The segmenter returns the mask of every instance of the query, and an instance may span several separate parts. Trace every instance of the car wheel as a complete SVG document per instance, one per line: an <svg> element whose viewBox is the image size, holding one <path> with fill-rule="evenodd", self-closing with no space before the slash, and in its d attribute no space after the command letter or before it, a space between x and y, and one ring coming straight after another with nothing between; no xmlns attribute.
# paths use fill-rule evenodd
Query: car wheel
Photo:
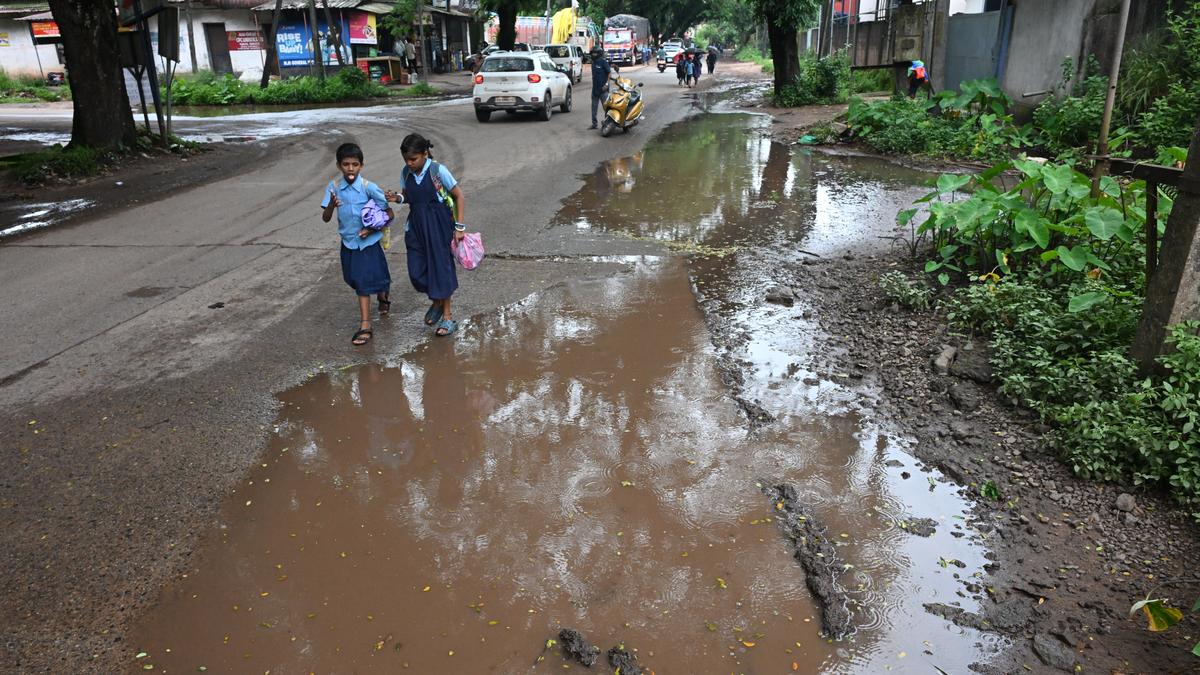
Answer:
<svg viewBox="0 0 1200 675"><path fill-rule="evenodd" d="M549 121L552 117L553 113L552 106L552 98L549 91L545 92L544 104L539 113L539 116L542 121Z"/></svg>
<svg viewBox="0 0 1200 675"><path fill-rule="evenodd" d="M477 109L475 111L476 117L479 122L488 122L491 115L491 111L487 110Z"/></svg>
<svg viewBox="0 0 1200 675"><path fill-rule="evenodd" d="M573 101L572 88L568 87L565 93L565 97L564 101L559 108L562 113L571 113Z"/></svg>

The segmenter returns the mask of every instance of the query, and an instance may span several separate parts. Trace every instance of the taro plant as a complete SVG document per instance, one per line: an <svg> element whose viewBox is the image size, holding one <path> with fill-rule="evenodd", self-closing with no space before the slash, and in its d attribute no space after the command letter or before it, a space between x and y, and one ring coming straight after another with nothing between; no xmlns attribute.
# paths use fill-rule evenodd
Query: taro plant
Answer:
<svg viewBox="0 0 1200 675"><path fill-rule="evenodd" d="M1090 180L1070 163L1040 163L1032 160L1014 159L974 176L946 175L939 177L934 191L917 201L928 205L928 214L917 230L929 236L936 255L925 266L926 273L935 273L944 286L953 278L991 274L1033 273L1060 284L1086 279L1099 282L1082 288L1070 301L1071 311L1082 311L1126 291L1118 288L1139 279L1144 259L1145 184L1142 180L1124 183L1107 176L1100 182L1100 194L1092 198ZM1001 176L1008 168L1017 168L1021 181L1006 190ZM1159 228L1163 227L1171 203L1168 195L1160 194ZM966 198L958 197L966 189Z"/></svg>
<svg viewBox="0 0 1200 675"><path fill-rule="evenodd" d="M1168 630L1181 621L1184 615L1183 611L1169 605L1169 599L1153 597L1161 586L1200 584L1200 579L1182 579L1174 582L1167 582L1152 589L1143 600L1137 602L1132 605L1129 612L1130 619L1140 611L1146 616L1148 629L1153 632L1160 632ZM1192 614L1200 613L1200 599L1196 599L1190 610ZM1200 641L1190 649L1194 655L1200 657Z"/></svg>

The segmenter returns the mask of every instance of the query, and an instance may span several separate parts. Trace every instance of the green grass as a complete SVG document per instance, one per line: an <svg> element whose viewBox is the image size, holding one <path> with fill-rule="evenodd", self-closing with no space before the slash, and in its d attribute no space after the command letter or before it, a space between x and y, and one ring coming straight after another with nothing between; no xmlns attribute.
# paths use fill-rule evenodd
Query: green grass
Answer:
<svg viewBox="0 0 1200 675"><path fill-rule="evenodd" d="M25 103L41 101L57 101L70 99L70 91L68 86L48 87L39 78L31 76L10 76L0 68L0 103Z"/></svg>
<svg viewBox="0 0 1200 675"><path fill-rule="evenodd" d="M441 94L441 90L434 87L425 82L417 82L419 83L395 91L393 95L409 97L414 97L437 96Z"/></svg>
<svg viewBox="0 0 1200 675"><path fill-rule="evenodd" d="M68 148L58 144L44 150L12 156L4 160L6 170L13 178L27 184L39 184L50 178L81 178L93 176L102 172L112 159L112 155L91 148L81 147Z"/></svg>
<svg viewBox="0 0 1200 675"><path fill-rule="evenodd" d="M307 76L271 81L265 90L254 84L244 83L231 75L220 77L211 72L203 72L193 76L180 76L173 81L171 91L174 103L180 105L289 104L324 103L359 100L392 95L389 89L368 80L366 74L356 68L346 68L323 80Z"/></svg>
<svg viewBox="0 0 1200 675"><path fill-rule="evenodd" d="M744 46L735 53L734 58L741 61L745 61L757 63L762 68L763 72L769 73L773 73L774 68L773 63L769 56L765 56L757 49L749 45Z"/></svg>

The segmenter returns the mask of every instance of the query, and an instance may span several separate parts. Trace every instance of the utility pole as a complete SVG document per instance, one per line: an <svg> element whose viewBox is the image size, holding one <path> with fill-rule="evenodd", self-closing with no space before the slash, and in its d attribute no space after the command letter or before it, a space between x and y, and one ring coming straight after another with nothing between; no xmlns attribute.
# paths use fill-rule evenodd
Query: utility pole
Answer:
<svg viewBox="0 0 1200 675"><path fill-rule="evenodd" d="M1100 178L1107 173L1109 162L1108 138L1123 51L1130 5L1130 0L1122 0L1119 16L1118 25L1109 76L1108 86L1097 146L1097 155L1094 167L1091 194L1092 198L1099 197L1099 186Z"/></svg>

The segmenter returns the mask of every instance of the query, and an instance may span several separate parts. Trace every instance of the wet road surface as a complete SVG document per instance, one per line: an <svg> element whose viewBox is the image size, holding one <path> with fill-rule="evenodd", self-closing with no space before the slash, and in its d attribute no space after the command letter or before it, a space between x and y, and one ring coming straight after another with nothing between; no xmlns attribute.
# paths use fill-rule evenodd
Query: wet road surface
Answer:
<svg viewBox="0 0 1200 675"><path fill-rule="evenodd" d="M607 163L563 206L557 228L596 229L665 242L690 258L641 258L626 274L554 287L474 321L455 340L437 341L379 363L322 374L281 396L283 408L261 463L224 503L221 526L209 533L188 574L172 583L132 639L146 655L129 666L169 672L302 672L518 672L562 668L562 657L543 645L566 625L580 630L603 650L622 642L656 673L755 672L957 672L999 645L924 612L922 603L939 602L974 608L959 582L981 571L987 548L965 525L966 502L904 452L910 442L872 414L873 385L814 368L811 353L831 345L804 307L762 304L774 263L884 244L894 211L920 192L921 176L871 162L796 154L761 137L762 119L739 115L703 115L673 126L638 154ZM831 643L821 635L819 614L759 485L790 482L835 543L857 631L851 641ZM752 426L731 392L769 413L774 422ZM913 518L933 518L937 532L925 539L907 531ZM727 384L730 371L739 373L734 393Z"/></svg>

